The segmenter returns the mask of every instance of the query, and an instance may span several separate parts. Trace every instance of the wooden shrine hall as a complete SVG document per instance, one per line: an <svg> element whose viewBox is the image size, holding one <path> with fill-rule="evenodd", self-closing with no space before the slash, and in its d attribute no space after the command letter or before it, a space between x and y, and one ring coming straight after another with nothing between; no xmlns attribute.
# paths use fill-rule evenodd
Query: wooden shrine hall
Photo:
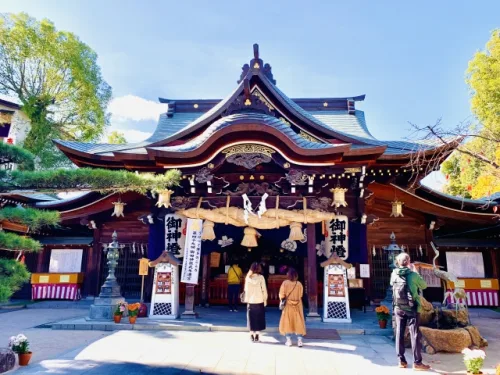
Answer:
<svg viewBox="0 0 500 375"><path fill-rule="evenodd" d="M498 217L492 210L499 200L475 201L450 197L423 187L418 183L426 174L426 168L411 166L415 153L449 155L454 149L427 142L377 140L369 131L364 111L357 108L366 96L290 98L279 89L271 65L263 61L258 46L254 45L253 58L244 65L234 90L225 99L158 99L169 107L160 117L154 134L144 141L130 144L94 144L55 140L57 147L78 166L160 173L176 168L183 173L179 186L158 194L140 195L136 193L110 194L85 193L73 199L33 203L35 207L60 210L64 227L39 238L45 246L43 253L28 256L27 263L31 272L48 273L50 253L56 249L81 249L82 296L96 296L106 276L106 261L102 250L116 230L121 248L116 274L125 298L139 299L141 282L138 272L139 258L157 259L165 249L182 259L185 218L204 219L199 282L192 289L180 284L180 303L186 299L186 293L198 304L226 304L227 267L237 262L245 273L253 260L263 263L270 295L269 305L279 304L277 293L288 267L297 268L305 289L309 316L315 316L323 302L324 278L320 264L334 253L354 266L347 276L352 307L361 307L367 302L384 298L389 279L388 257L384 249L390 242L391 233L395 234L397 244L417 262L432 264L435 257L431 242L440 249L435 263L459 273L460 278L494 281L480 284L498 297L499 259ZM446 290L428 274L430 289L426 292L431 300L441 301ZM482 268L471 270L462 264L468 257L482 263ZM152 274L146 279L145 300L151 299ZM173 235L169 222L180 219Z"/></svg>

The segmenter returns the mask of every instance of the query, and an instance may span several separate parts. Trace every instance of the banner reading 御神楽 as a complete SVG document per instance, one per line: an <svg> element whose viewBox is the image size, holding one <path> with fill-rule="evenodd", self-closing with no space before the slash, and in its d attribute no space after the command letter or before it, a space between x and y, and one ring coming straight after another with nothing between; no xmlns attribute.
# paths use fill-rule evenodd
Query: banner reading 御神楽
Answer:
<svg viewBox="0 0 500 375"><path fill-rule="evenodd" d="M348 247L348 217L344 215L338 215L340 216L335 216L335 218L326 223L326 229L327 231L325 241L325 254L328 258L334 253L338 255L341 259L346 260L349 254Z"/></svg>

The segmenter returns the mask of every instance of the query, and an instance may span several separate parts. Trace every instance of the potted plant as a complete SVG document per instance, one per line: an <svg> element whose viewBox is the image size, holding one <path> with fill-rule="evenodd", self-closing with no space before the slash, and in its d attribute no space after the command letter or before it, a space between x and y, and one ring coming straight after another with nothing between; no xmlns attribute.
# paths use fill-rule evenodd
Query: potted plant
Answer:
<svg viewBox="0 0 500 375"><path fill-rule="evenodd" d="M116 323L120 323L120 322L122 318L123 314L127 308L127 304L124 302L120 302L117 306L114 312L114 316L113 316L115 324Z"/></svg>
<svg viewBox="0 0 500 375"><path fill-rule="evenodd" d="M27 366L31 358L32 353L29 349L29 342L26 336L22 334L18 334L20 335L10 337L9 348L18 354L19 364L21 366Z"/></svg>
<svg viewBox="0 0 500 375"><path fill-rule="evenodd" d="M133 304L129 304L128 307L128 311L129 321L131 324L135 324L140 307L140 303L135 303Z"/></svg>
<svg viewBox="0 0 500 375"><path fill-rule="evenodd" d="M387 321L389 320L390 316L389 310L386 306L382 305L375 309L377 316L380 328L385 329L387 325Z"/></svg>
<svg viewBox="0 0 500 375"><path fill-rule="evenodd" d="M464 355L464 362L467 371L467 375L478 374L482 374L481 369L483 365L486 355L484 351L478 349L472 350L467 348L462 351Z"/></svg>

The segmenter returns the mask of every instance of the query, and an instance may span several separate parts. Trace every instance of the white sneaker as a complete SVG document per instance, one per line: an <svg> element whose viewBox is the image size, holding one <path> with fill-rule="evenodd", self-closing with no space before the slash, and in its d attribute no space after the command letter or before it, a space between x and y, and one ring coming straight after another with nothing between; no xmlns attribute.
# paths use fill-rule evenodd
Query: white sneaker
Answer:
<svg viewBox="0 0 500 375"><path fill-rule="evenodd" d="M292 343L291 339L287 338L285 344L287 347L291 347L292 345Z"/></svg>
<svg viewBox="0 0 500 375"><path fill-rule="evenodd" d="M298 347L302 347L303 345L303 343L302 338L298 338L298 344L297 342L298 346Z"/></svg>

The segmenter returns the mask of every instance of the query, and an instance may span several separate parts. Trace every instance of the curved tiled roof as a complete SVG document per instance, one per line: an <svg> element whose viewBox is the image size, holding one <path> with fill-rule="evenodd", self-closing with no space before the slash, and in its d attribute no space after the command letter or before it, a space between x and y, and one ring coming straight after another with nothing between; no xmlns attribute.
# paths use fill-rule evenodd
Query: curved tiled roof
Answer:
<svg viewBox="0 0 500 375"><path fill-rule="evenodd" d="M306 149L327 149L342 146L345 144L331 144L312 142L303 138L297 134L286 124L277 118L267 115L259 113L238 113L221 118L212 124L199 136L184 144L174 146L152 147L147 147L154 150L177 152L186 152L194 150L209 139L217 132L234 124L255 123L273 128L278 130L300 147Z"/></svg>
<svg viewBox="0 0 500 375"><path fill-rule="evenodd" d="M82 153L113 157L113 153L140 154L147 154L146 148L170 150L188 150L197 143L194 140L179 146L166 147L165 145L207 125L208 127L201 136L195 138L206 140L208 135L214 134L220 126L227 127L230 119L236 119L230 116L221 118L221 114L232 104L234 100L243 90L244 82L242 81L231 94L204 113L199 111L187 112L171 112L165 113L160 116L156 130L149 138L141 142L121 145L111 144L97 144L68 141L54 141L60 145ZM431 150L444 145L435 141L385 141L376 139L370 132L367 126L364 112L359 110L349 111L344 109L307 111L287 96L262 73L257 73L260 81L280 102L284 107L308 125L345 143L352 143L354 148L380 146L387 147L383 155L390 156L404 156L420 150ZM264 125L276 127L299 145L305 145L305 148L315 148L328 147L333 145L318 146L318 143L307 141L298 135L290 128L274 117L268 116L264 119L256 115L245 112L238 115L238 122L245 118L249 121L264 121Z"/></svg>

